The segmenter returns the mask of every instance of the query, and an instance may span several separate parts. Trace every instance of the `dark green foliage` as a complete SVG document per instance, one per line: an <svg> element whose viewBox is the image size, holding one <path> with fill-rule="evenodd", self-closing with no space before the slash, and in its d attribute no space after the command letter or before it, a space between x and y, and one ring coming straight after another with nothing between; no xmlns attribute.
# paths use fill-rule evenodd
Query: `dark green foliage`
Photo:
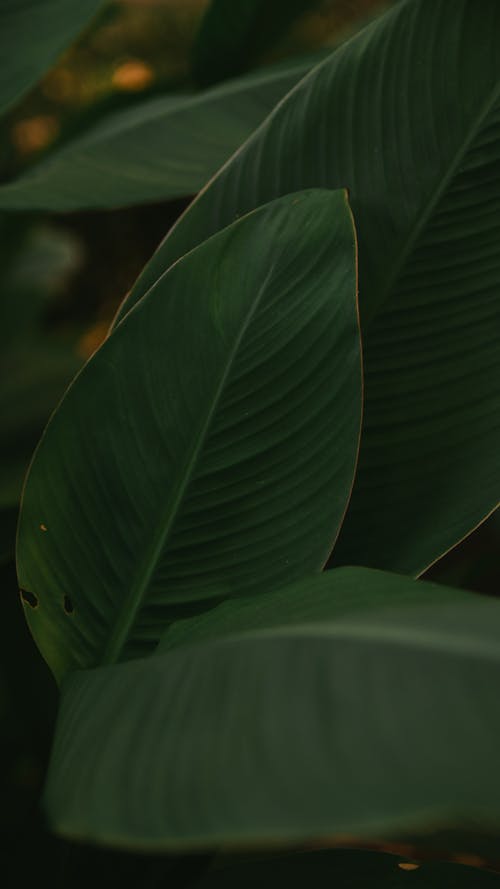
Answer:
<svg viewBox="0 0 500 889"><path fill-rule="evenodd" d="M462 583L491 591L483 572L459 563L435 572L443 586L414 579L492 513L500 498L500 166L500 7L495 0L402 0L326 58L293 59L201 91L158 93L89 122L0 189L2 365L0 463L1 580L7 604L2 625L1 683L4 833L18 858L20 825L30 834L32 855L55 887L99 885L196 887L282 885L481 887L498 883L498 875L469 865L499 866L500 601L452 588ZM101 319L76 345L79 328L55 323L84 254L60 225L11 210L105 208L157 201L197 191L199 195L178 220L129 292L104 343ZM196 81L204 86L249 69L314 2L211 2L192 53ZM0 107L20 96L101 4L0 2L4 63ZM54 733L55 690L22 622L11 561L22 477L36 439L54 406L25 478L17 537L17 566L22 605L37 645L60 685L60 708ZM122 281L137 246L118 234L119 268L109 271ZM10 882L26 882L27 863L7 870ZM40 793L46 825L60 840L44 835L37 804ZM100 343L57 405L69 378ZM169 224L180 208L172 203L165 208ZM107 25L120 21L112 7ZM91 284L88 304L99 302Z"/></svg>
<svg viewBox="0 0 500 889"><path fill-rule="evenodd" d="M0 56L2 60L0 71L0 112L2 113L28 90L66 47L68 42L76 37L103 4L103 0L0 0Z"/></svg>
<svg viewBox="0 0 500 889"><path fill-rule="evenodd" d="M494 35L500 34L500 5L495 1L405 0L341 47L293 90L202 193L162 243L122 307L120 318L172 262L237 216L277 196L303 187L349 188L359 239L360 304L364 345L365 413L359 466L350 506L334 556L334 564L363 564L417 574L467 534L498 504L500 484L500 409L498 332L500 328L500 222L499 157L500 60Z"/></svg>
<svg viewBox="0 0 500 889"><path fill-rule="evenodd" d="M214 0L208 6L200 27L193 55L193 69L196 80L202 87L241 73L258 59L260 54L273 44L287 26L302 13L318 5L319 0L273 0L272 4L264 0L245 0L239 3L232 0Z"/></svg>
<svg viewBox="0 0 500 889"><path fill-rule="evenodd" d="M292 581L324 566L345 511L355 470L361 414L361 373L356 294L354 231L344 192L310 192L287 196L250 214L203 244L173 267L96 354L75 382L48 427L33 463L24 495L18 539L19 585L36 597L36 608L26 604L30 625L40 647L58 678L71 668L110 663L149 652L185 602L205 607L212 602ZM63 606L66 595L74 605L71 617ZM165 335L173 336L166 350Z"/></svg>

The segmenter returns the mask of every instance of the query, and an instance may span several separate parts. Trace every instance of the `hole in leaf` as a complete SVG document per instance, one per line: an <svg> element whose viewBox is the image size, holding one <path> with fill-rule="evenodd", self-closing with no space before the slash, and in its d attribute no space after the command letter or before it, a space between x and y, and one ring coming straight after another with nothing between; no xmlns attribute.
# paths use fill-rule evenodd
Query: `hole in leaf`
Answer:
<svg viewBox="0 0 500 889"><path fill-rule="evenodd" d="M69 615L69 614L73 613L74 609L74 607L72 601L68 595L64 595L64 609L65 613Z"/></svg>
<svg viewBox="0 0 500 889"><path fill-rule="evenodd" d="M401 870L408 871L412 871L417 870L420 866L420 865L414 862L400 862L399 861L398 866Z"/></svg>
<svg viewBox="0 0 500 889"><path fill-rule="evenodd" d="M20 589L20 594L23 601L33 609L37 608L39 603L36 595L29 591L24 590Z"/></svg>

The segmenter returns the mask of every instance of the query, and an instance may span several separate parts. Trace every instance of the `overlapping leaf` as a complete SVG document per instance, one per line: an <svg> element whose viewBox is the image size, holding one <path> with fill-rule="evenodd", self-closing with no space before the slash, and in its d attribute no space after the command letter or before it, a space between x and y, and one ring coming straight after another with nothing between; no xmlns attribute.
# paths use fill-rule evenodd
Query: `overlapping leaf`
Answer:
<svg viewBox="0 0 500 889"><path fill-rule="evenodd" d="M240 610L233 633L142 660L72 674L63 687L62 705L45 799L46 810L54 829L68 836L129 848L172 849L276 844L400 840L411 836L417 847L429 833L448 832L447 852L476 852L475 835L500 831L500 788L497 759L500 718L497 689L500 678L500 602L450 590L439 593L422 583L359 569L342 569L302 583L303 621L298 624L283 611L281 625L266 629L265 605L260 630L255 623L241 633ZM364 612L359 602L372 591L378 601ZM345 600L358 588L351 615ZM330 591L330 617L326 618L326 590Z"/></svg>
<svg viewBox="0 0 500 889"><path fill-rule="evenodd" d="M4 111L27 91L50 66L58 56L90 20L103 4L103 0L0 0L0 113Z"/></svg>
<svg viewBox="0 0 500 889"><path fill-rule="evenodd" d="M202 93L179 93L140 101L134 107L112 113L49 154L16 180L0 185L0 207L7 209L37 209L68 210L127 206L196 193L261 122L274 106L325 54L323 53L253 73Z"/></svg>
<svg viewBox="0 0 500 889"><path fill-rule="evenodd" d="M366 377L366 409L359 469L350 507L336 550L336 562L367 564L417 574L479 523L500 500L500 351L497 344L500 327L500 89L500 5L494 0L404 0L343 46L296 87L179 221L146 269L118 318L147 290L167 265L239 214L285 192L309 186L348 187L359 232L360 286Z"/></svg>
<svg viewBox="0 0 500 889"><path fill-rule="evenodd" d="M290 581L323 567L345 512L355 470L361 411L361 370L356 296L355 235L345 193L312 190L285 197L234 223L175 264L105 343L79 375L51 421L35 455L25 489L18 536L18 575L31 628L47 661L59 677L69 668L113 662L151 651L165 627L186 605L200 609L228 596L249 594Z"/></svg>

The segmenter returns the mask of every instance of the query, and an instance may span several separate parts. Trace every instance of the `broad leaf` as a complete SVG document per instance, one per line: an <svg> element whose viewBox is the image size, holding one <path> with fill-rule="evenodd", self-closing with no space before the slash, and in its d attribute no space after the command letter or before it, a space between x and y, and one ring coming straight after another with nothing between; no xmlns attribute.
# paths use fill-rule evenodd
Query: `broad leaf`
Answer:
<svg viewBox="0 0 500 889"><path fill-rule="evenodd" d="M373 569L355 568L340 568L332 575L329 571L288 585L272 593L265 591L262 595L233 599L219 604L208 612L178 620L170 626L160 640L157 652L164 653L179 646L207 641L240 632L336 619L359 612L364 613L392 606L470 601L470 593L460 591L435 583L421 583Z"/></svg>
<svg viewBox="0 0 500 889"><path fill-rule="evenodd" d="M82 364L71 336L47 335L45 328L46 314L52 302L78 267L80 260L79 244L66 233L46 226L31 226L20 220L11 221L4 218L0 222L2 245L0 260L0 335L1 339L0 362L0 413L2 420L0 435L0 508L18 506L24 477L34 449L48 419L70 381ZM14 540L13 535L8 545L12 557Z"/></svg>
<svg viewBox="0 0 500 889"><path fill-rule="evenodd" d="M359 468L351 503L335 554L336 563L365 564L418 574L482 520L500 500L500 351L497 344L500 321L500 62L500 3L488 0L404 0L339 49L308 76L288 96L190 208L158 250L120 312L119 319L176 258L238 215L280 194L310 186L348 187L359 233L360 299L364 339L366 407Z"/></svg>
<svg viewBox="0 0 500 889"><path fill-rule="evenodd" d="M43 862L39 854L39 835L36 814L41 787L41 780L46 771L55 724L57 705L57 690L49 671L35 647L18 601L14 564L0 568L0 588L2 599L2 619L0 625L0 754L2 765L0 772L0 829L2 836L2 885L7 887L32 885L34 869L22 868L22 861L26 857L23 845L26 834L30 836L31 865L36 854L38 866ZM43 860L48 864L48 856Z"/></svg>
<svg viewBox="0 0 500 889"><path fill-rule="evenodd" d="M245 631L133 662L73 673L63 685L62 701L45 798L45 808L53 828L66 836L131 848L170 849L356 842L411 841L426 846L434 834L448 832L448 851L476 852L474 834L500 832L500 782L498 762L500 655L500 602L448 590L448 600L430 604L424 583L398 577L399 591L408 601L401 606L395 582L388 586L385 603L380 594L383 574L352 570L327 573L322 581L331 589L331 619L326 619L323 601L314 620L316 588L303 581L303 596L308 600L308 617L302 624L288 625L285 613L281 627ZM367 595L371 587L380 600L377 608L337 616L336 597L355 572ZM421 587L423 604L410 604Z"/></svg>
<svg viewBox="0 0 500 889"><path fill-rule="evenodd" d="M0 114L25 93L53 63L70 42L75 38L103 4L103 0L30 0L0 0Z"/></svg>
<svg viewBox="0 0 500 889"><path fill-rule="evenodd" d="M317 0L275 0L270 4L264 0L246 0L243 4L228 0L212 0L205 13L198 33L193 53L193 67L195 76L199 83L206 85L239 73L251 64L259 54L274 42L297 16L319 4Z"/></svg>
<svg viewBox="0 0 500 889"><path fill-rule="evenodd" d="M0 186L0 207L8 209L30 208L60 210L123 206L157 201L196 193L261 122L278 101L311 69L323 54L266 69L198 94L173 94L138 102L130 109L115 112L47 155L17 179Z"/></svg>
<svg viewBox="0 0 500 889"><path fill-rule="evenodd" d="M18 537L18 573L30 625L38 644L57 677L73 667L112 662L150 652L165 628L183 607L205 608L230 595L244 595L291 581L322 567L329 554L345 510L355 470L361 411L361 374L355 274L355 235L344 192L311 191L285 197L238 221L182 259L169 270L88 363L54 415L37 450L25 488Z"/></svg>

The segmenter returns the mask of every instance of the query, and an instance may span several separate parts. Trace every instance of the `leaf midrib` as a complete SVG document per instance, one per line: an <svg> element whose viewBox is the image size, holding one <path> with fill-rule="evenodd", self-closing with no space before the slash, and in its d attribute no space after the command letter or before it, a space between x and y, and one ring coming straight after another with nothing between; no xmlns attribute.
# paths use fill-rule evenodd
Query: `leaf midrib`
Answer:
<svg viewBox="0 0 500 889"><path fill-rule="evenodd" d="M364 315L365 328L369 327L371 323L377 316L382 306L386 304L392 296L402 270L421 234L455 175L462 160L473 143L487 117L495 105L500 96L500 82L494 86L482 105L477 116L473 121L462 142L459 146L449 165L448 169L435 189L430 195L410 230L397 260L391 264L385 280L380 287L380 298Z"/></svg>
<svg viewBox="0 0 500 889"><path fill-rule="evenodd" d="M274 270L273 263L249 307L233 344L229 352L212 400L200 425L198 433L193 438L193 445L187 456L185 463L171 496L152 536L152 543L146 550L143 559L140 563L134 580L114 623L100 662L104 665L118 662L124 646L131 636L136 619L164 550L201 454L227 382L243 340L260 304Z"/></svg>

